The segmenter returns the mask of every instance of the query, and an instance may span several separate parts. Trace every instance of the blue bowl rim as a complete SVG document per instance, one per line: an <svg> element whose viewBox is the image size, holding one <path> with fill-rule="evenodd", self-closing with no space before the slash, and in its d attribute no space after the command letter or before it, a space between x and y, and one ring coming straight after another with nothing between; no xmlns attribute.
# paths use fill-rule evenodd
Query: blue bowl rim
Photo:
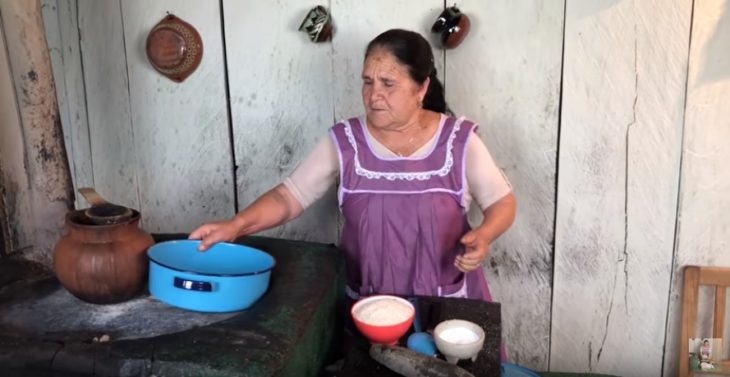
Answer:
<svg viewBox="0 0 730 377"><path fill-rule="evenodd" d="M249 246L226 242L218 242L221 244L237 247L246 247L265 254L269 256L272 260L272 264L269 268L261 270L250 272L235 274L211 273L192 271L162 263L156 260L150 256L150 250L157 245L176 243L200 243L196 240L171 240L157 243L149 247L147 251L147 255L150 261L151 262L165 268L184 273L195 275L219 277L238 277L258 275L270 272L276 265L276 259L268 253L262 250Z"/></svg>

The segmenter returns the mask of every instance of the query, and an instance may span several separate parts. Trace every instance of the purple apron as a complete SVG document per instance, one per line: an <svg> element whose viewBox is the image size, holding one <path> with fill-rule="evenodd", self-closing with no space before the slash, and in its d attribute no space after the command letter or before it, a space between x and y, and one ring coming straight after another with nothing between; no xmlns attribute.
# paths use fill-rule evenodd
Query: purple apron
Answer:
<svg viewBox="0 0 730 377"><path fill-rule="evenodd" d="M465 180L465 152L467 139L475 130L475 125L467 120L448 117L439 126L436 144L424 157L382 158L375 155L369 145L363 119L353 118L335 125L330 132L339 152L340 168L339 204L345 220L340 246L345 252L348 296L354 299L371 294L417 295L470 298L492 301L482 269L463 274L454 265L455 257L465 251L459 239L470 229L463 203Z"/></svg>

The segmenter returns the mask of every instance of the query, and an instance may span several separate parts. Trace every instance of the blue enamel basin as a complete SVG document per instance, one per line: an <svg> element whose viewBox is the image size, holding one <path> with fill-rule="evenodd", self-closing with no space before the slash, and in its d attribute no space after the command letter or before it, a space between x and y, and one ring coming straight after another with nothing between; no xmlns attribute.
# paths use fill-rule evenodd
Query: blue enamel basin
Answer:
<svg viewBox="0 0 730 377"><path fill-rule="evenodd" d="M158 243L148 248L149 264L149 290L154 297L170 305L190 310L204 312L229 312L247 309L257 301L268 289L271 272L275 264L274 258L266 252L246 246L229 243L218 243L203 253L197 250L200 240L177 240Z"/></svg>

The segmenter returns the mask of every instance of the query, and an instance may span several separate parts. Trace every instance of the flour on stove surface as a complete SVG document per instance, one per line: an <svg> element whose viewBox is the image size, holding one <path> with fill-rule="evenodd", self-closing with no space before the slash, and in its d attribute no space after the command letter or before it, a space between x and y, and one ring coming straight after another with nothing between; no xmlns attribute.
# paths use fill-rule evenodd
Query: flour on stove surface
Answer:
<svg viewBox="0 0 730 377"><path fill-rule="evenodd" d="M128 301L114 304L98 305L84 302L73 296L63 288L54 285L40 294L34 292L32 286L26 287L31 291L25 291L21 288L17 292L16 299L6 302L0 314L0 327L5 327L36 336L47 338L71 339L69 337L78 337L92 341L95 337L99 342L106 335L110 341L139 338L144 338L184 331L192 328L205 326L234 316L238 313L199 313L172 307L161 302L146 294L141 294Z"/></svg>
<svg viewBox="0 0 730 377"><path fill-rule="evenodd" d="M137 299L126 302L108 305L101 305L96 307L90 312L91 316L90 319L95 326L106 326L110 324L121 316L133 315L134 312L144 308L145 304L144 300Z"/></svg>

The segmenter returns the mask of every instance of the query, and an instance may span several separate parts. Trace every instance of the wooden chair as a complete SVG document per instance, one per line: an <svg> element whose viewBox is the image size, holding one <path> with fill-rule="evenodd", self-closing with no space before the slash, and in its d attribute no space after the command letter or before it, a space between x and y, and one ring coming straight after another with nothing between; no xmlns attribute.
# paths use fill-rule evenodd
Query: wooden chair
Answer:
<svg viewBox="0 0 730 377"><path fill-rule="evenodd" d="M681 328L680 336L679 377L690 377L695 374L689 370L689 340L696 337L696 331L699 285L715 286L714 316L713 321L713 338L723 338L726 303L726 289L730 284L730 268L718 267L685 266L684 271L684 279L683 286ZM721 360L720 364L723 374L730 374L730 360Z"/></svg>

